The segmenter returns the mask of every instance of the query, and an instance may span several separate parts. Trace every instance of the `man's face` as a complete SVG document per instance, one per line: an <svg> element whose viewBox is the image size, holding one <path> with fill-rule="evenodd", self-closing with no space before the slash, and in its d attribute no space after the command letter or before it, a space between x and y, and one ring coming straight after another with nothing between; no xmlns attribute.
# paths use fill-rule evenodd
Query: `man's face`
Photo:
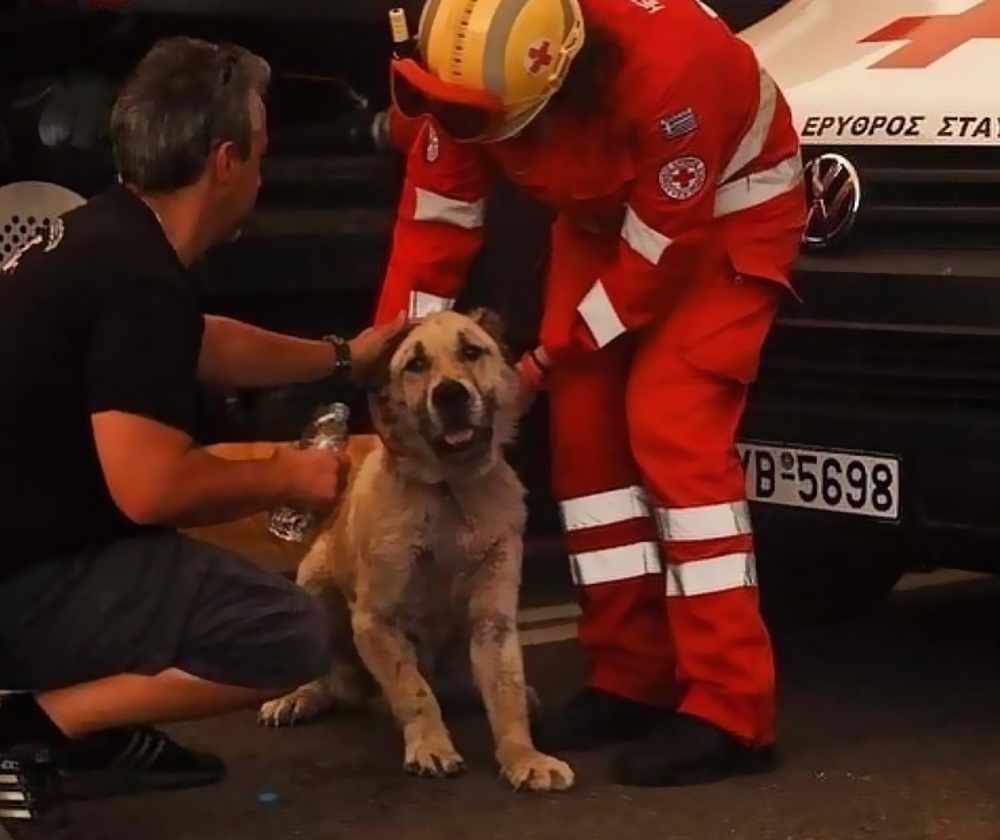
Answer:
<svg viewBox="0 0 1000 840"><path fill-rule="evenodd" d="M261 184L261 162L269 144L266 123L266 108L259 96L253 93L249 104L252 130L250 150L244 159L234 144L228 143L219 148L215 159L214 188L218 235L217 240L221 242L230 241L238 236L241 224L254 208Z"/></svg>

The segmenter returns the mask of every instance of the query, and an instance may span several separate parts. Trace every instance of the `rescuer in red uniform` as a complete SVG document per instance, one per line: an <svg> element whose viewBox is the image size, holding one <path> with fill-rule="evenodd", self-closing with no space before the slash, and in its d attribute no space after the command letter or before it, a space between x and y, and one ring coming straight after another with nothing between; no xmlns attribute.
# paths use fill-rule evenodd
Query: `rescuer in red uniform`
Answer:
<svg viewBox="0 0 1000 840"><path fill-rule="evenodd" d="M751 528L735 437L761 348L789 279L806 217L799 146L786 101L748 46L699 0L538 0L428 0L414 51L393 58L389 135L408 155L404 192L377 320L383 322L406 310L415 317L452 306L482 240L484 200L492 177L501 174L557 210L539 346L519 362L527 386L550 394L552 474L582 605L579 635L590 665L586 686L568 705L538 722L536 737L549 750L575 750L628 741L615 762L615 778L624 784L665 786L701 782L768 769L774 760L775 677L770 640L759 611Z"/></svg>

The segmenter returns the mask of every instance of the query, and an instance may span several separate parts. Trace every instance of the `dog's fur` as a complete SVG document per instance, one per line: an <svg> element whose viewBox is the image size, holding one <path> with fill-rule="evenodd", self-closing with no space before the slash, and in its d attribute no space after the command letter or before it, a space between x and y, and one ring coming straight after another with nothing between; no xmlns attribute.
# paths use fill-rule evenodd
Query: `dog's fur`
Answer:
<svg viewBox="0 0 1000 840"><path fill-rule="evenodd" d="M575 781L570 766L533 748L528 725L529 695L517 631L517 611L526 510L522 485L501 450L515 435L520 384L500 337L498 319L486 310L467 315L449 311L427 316L394 343L368 384L373 419L381 441L363 458L336 514L326 524L298 568L297 583L326 601L330 613L335 666L329 675L261 708L260 722L279 726L307 720L330 708L360 707L381 692L404 736L405 769L430 777L453 775L464 767L443 720L438 698L459 702L478 691L487 713L502 774L515 787L542 790L568 789Z"/></svg>

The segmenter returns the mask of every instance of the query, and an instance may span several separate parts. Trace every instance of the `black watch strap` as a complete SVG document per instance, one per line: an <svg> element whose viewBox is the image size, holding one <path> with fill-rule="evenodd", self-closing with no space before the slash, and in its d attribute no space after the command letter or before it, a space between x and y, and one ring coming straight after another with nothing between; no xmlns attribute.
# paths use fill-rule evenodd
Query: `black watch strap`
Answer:
<svg viewBox="0 0 1000 840"><path fill-rule="evenodd" d="M335 360L333 368L330 374L331 377L340 380L346 379L350 376L353 366L353 362L350 345L347 340L339 336L333 335L324 335L322 340L332 345L335 349Z"/></svg>

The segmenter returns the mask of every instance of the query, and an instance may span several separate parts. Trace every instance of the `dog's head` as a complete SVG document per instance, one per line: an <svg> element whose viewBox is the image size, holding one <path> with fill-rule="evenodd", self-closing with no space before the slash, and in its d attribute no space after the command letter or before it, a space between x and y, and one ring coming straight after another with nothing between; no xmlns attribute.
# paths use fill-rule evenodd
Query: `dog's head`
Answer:
<svg viewBox="0 0 1000 840"><path fill-rule="evenodd" d="M463 470L493 463L503 445L513 440L516 429L519 381L502 338L502 325L498 316L489 310L479 309L467 315L451 311L429 315L396 339L373 370L368 386L374 425L391 450L448 474L452 468Z"/></svg>

